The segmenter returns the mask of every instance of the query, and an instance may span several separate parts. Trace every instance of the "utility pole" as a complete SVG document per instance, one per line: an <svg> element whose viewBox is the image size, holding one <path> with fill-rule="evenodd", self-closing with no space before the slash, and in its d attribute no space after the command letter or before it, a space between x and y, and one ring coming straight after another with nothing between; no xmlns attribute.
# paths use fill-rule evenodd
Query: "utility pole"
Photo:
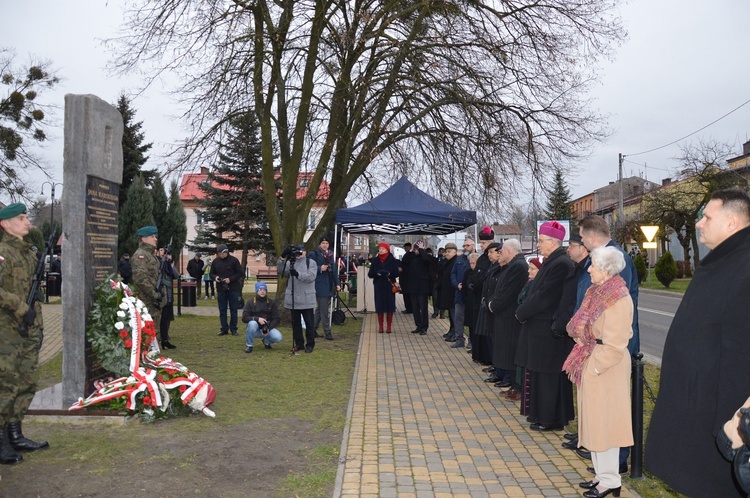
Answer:
<svg viewBox="0 0 750 498"><path fill-rule="evenodd" d="M618 222L616 226L621 229L624 225L624 197L623 174L623 162L625 156L621 153L618 154L619 170L619 209ZM623 248L625 247L625 240L620 241Z"/></svg>

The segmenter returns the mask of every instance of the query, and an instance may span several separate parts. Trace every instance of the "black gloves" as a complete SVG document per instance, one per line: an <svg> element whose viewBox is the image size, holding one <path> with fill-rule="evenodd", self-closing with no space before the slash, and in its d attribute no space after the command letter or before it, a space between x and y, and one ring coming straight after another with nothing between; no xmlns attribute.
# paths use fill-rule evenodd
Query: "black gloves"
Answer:
<svg viewBox="0 0 750 498"><path fill-rule="evenodd" d="M288 247L284 249L284 250L281 254L281 258L287 259L292 253L292 251L291 247Z"/></svg>
<svg viewBox="0 0 750 498"><path fill-rule="evenodd" d="M292 277L297 277L299 276L299 272L295 269L290 269L290 272L289 272Z"/></svg>

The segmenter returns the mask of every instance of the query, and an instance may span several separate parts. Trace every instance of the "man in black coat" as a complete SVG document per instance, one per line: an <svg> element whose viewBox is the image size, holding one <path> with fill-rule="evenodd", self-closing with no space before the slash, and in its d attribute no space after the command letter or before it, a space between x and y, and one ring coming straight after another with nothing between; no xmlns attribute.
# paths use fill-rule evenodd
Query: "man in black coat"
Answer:
<svg viewBox="0 0 750 498"><path fill-rule="evenodd" d="M405 253L402 257L399 272L399 282L402 292L405 308L404 313L412 313L412 304L408 289L408 281L409 265L414 255L412 251L412 243L406 242L403 246Z"/></svg>
<svg viewBox="0 0 750 498"><path fill-rule="evenodd" d="M187 265L187 271L190 276L195 279L196 283L196 293L197 299L200 299L201 293L202 279L205 266L204 262L201 258L201 253L196 252L193 259L190 260Z"/></svg>
<svg viewBox="0 0 750 498"><path fill-rule="evenodd" d="M711 250L701 261L674 317L667 336L663 354L660 387L647 438L645 461L646 469L661 479L678 492L695 497L717 497L746 496L735 484L732 474L732 464L724 460L716 448L715 439L725 421L729 420L750 394L750 321L746 312L750 288L750 196L739 190L715 191L703 212L703 217L696 225L700 232L700 241Z"/></svg>
<svg viewBox="0 0 750 498"><path fill-rule="evenodd" d="M435 287L436 291L435 294L437 298L433 302L434 310L447 310L450 324L447 334L445 334L444 339L449 342L454 342L458 340L458 332L455 325L455 289L452 284L451 279L451 275L456 261L457 249L456 243L447 243L444 249L443 259L438 262L437 279ZM461 331L461 336L463 339L463 331Z"/></svg>
<svg viewBox="0 0 750 498"><path fill-rule="evenodd" d="M223 336L228 334L237 335L239 299L241 295L244 281L244 274L239 259L229 254L226 244L220 244L217 248L217 256L211 265L210 276L216 283L218 298L218 305L220 317L221 331L216 335ZM227 308L229 308L230 318L227 322Z"/></svg>
<svg viewBox="0 0 750 498"><path fill-rule="evenodd" d="M426 335L429 325L428 300L432 287L433 283L430 277L430 266L432 258L425 250L423 241L417 241L414 245L413 252L408 264L407 283L408 286L406 290L411 298L412 306L412 311L416 328L412 333L417 333L421 335Z"/></svg>
<svg viewBox="0 0 750 498"><path fill-rule="evenodd" d="M495 369L495 375L500 379L494 386L504 389L509 388L503 395L513 401L520 399L520 385L512 381L515 373L515 359L521 324L516 320L515 315L518 305L518 296L528 279L528 264L521 252L521 243L516 239L509 239L504 242L500 254L499 264L504 266L488 307L494 318L493 351L493 365Z"/></svg>
<svg viewBox="0 0 750 498"><path fill-rule="evenodd" d="M529 411L529 418L537 420L531 424L530 429L541 431L560 430L575 417L573 405L572 384L566 374L562 372L562 366L570 351L570 345L565 339L554 336L552 330L552 319L561 302L565 280L573 270L573 263L562 246L562 242L565 237L565 228L556 221L543 223L539 229L538 250L545 258L540 271L532 283L525 301L518 308L515 315L524 327L523 339L528 342L519 345L519 349L525 351L525 365L531 380Z"/></svg>

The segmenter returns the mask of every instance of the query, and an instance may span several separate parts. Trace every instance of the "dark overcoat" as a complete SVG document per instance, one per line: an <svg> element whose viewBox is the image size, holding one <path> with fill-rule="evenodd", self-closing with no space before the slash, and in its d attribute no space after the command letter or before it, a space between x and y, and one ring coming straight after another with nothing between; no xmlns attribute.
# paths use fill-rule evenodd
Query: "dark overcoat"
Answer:
<svg viewBox="0 0 750 498"><path fill-rule="evenodd" d="M745 228L726 239L702 259L674 317L666 339L662 361L660 387L647 438L645 464L647 469L677 491L695 497L744 496L733 482L731 464L723 459L716 448L715 437L722 426L744 402L750 394L750 321L747 310L750 296L750 228Z"/></svg>
<svg viewBox="0 0 750 498"><path fill-rule="evenodd" d="M484 276L477 327L475 333L479 335L492 337L494 329L494 316L489 310L487 305L493 297L502 269L499 264L495 263L485 272Z"/></svg>
<svg viewBox="0 0 750 498"><path fill-rule="evenodd" d="M469 328L470 333L474 333L476 326L482 289L482 276L473 269L469 268L464 274L461 293L463 302L465 307L464 312L464 322Z"/></svg>
<svg viewBox="0 0 750 498"><path fill-rule="evenodd" d="M406 270L407 274L407 288L403 289L410 294L423 295L431 295L432 281L430 273L430 266L433 258L422 249L417 252L411 252L412 256L408 260L408 266ZM406 254L403 260L407 260Z"/></svg>
<svg viewBox="0 0 750 498"><path fill-rule="evenodd" d="M491 307L494 317L494 328L493 343L494 347L493 364L498 367L507 370L513 370L521 325L515 316L518 305L518 296L528 279L528 264L522 254L518 254L509 262L505 266L500 275L495 291L491 299Z"/></svg>
<svg viewBox="0 0 750 498"><path fill-rule="evenodd" d="M367 276L373 279L375 309L376 313L384 313L395 312L396 308L395 301L395 295L392 291L392 283L399 275L399 263L393 255L389 253L383 262L376 256L372 258L371 265ZM383 275L382 272L387 272L387 275Z"/></svg>
<svg viewBox="0 0 750 498"><path fill-rule="evenodd" d="M453 286L451 280L451 274L457 257L455 256L449 260L447 258L438 264L437 300L439 309L450 309L455 307L455 293L456 289Z"/></svg>
<svg viewBox="0 0 750 498"><path fill-rule="evenodd" d="M522 340L525 344L519 343L518 354L525 355L525 358L517 358L517 363L534 372L559 374L570 350L569 342L554 336L551 329L553 316L557 310L562 297L565 279L571 274L574 264L567 254L565 248L561 247L554 251L545 259L539 272L531 284L526 298L516 311L516 315L523 327Z"/></svg>

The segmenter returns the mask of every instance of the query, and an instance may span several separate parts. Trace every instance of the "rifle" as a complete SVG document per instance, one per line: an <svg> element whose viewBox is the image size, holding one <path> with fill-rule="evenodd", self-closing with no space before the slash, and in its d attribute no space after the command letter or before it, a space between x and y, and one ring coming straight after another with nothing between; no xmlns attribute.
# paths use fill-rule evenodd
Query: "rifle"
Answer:
<svg viewBox="0 0 750 498"><path fill-rule="evenodd" d="M26 301L29 309L26 313L18 330L19 335L24 338L29 338L28 331L33 324L36 318L36 312L34 308L34 304L38 297L39 288L44 274L44 269L47 255L49 255L51 265L51 255L55 238L54 227L51 227L50 237L45 252L39 260L35 272L29 294ZM43 340L43 333L40 331L41 338L40 345Z"/></svg>
<svg viewBox="0 0 750 498"><path fill-rule="evenodd" d="M155 288L157 296L155 301L154 306L157 310L161 308L161 302L164 296L162 294L161 290L164 285L164 277L166 268L169 261L167 257L171 252L171 247L173 238L172 236L169 243L164 248L164 257L161 263L159 273L156 284Z"/></svg>

